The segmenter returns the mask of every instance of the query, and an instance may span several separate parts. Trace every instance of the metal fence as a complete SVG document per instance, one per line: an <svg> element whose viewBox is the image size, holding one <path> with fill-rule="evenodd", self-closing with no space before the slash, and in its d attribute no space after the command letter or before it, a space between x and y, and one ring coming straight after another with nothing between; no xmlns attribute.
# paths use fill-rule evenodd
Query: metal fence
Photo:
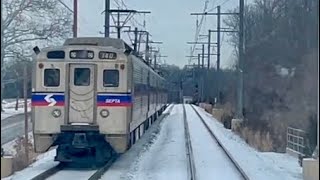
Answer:
<svg viewBox="0 0 320 180"><path fill-rule="evenodd" d="M299 155L303 156L306 154L304 153L305 147L305 138L306 132L300 129L292 128L293 127L288 127L287 130L287 152L296 156L300 156Z"/></svg>

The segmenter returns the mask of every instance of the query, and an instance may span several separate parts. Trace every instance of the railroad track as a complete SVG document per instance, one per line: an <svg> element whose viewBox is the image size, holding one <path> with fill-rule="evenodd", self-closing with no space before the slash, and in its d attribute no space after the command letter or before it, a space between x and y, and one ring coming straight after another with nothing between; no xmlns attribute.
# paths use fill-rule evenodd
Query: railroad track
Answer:
<svg viewBox="0 0 320 180"><path fill-rule="evenodd" d="M109 169L114 162L118 159L119 155L115 155L104 165L93 173L93 174L88 177L88 180L96 180L100 179L105 172ZM61 163L49 169L40 174L33 178L31 179L34 180L44 180L56 174L65 169L65 166Z"/></svg>
<svg viewBox="0 0 320 180"><path fill-rule="evenodd" d="M196 171L194 159L193 152L191 144L190 134L189 132L189 128L186 115L185 105L183 105L183 114L184 124L186 147L187 151L188 165L188 179L192 180L196 180Z"/></svg>
<svg viewBox="0 0 320 180"><path fill-rule="evenodd" d="M204 125L208 133L209 133L213 140L215 140L232 163L239 172L242 177L246 180L250 180L249 178L238 163L237 163L229 152L226 148L221 142L215 135L208 125L199 113L194 107L195 106L190 105L197 115L201 121ZM184 117L185 115L185 108L183 105L184 109ZM186 122L186 116L184 119L185 121ZM190 141L190 136L189 139ZM184 123L186 124L188 123Z"/></svg>

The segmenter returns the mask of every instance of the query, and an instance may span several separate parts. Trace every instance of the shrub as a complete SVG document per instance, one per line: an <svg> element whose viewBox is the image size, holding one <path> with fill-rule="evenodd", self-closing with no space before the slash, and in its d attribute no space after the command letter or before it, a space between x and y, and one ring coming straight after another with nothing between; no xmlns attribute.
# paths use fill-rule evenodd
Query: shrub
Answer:
<svg viewBox="0 0 320 180"><path fill-rule="evenodd" d="M28 144L29 155L29 159L28 162L26 158L25 147L25 140L27 140L23 137L20 137L15 140L16 144L15 143L14 148L16 152L13 157L13 169L14 171L18 171L23 169L27 167L29 165L34 162L37 155L33 150L33 144L30 140L30 138L29 137Z"/></svg>

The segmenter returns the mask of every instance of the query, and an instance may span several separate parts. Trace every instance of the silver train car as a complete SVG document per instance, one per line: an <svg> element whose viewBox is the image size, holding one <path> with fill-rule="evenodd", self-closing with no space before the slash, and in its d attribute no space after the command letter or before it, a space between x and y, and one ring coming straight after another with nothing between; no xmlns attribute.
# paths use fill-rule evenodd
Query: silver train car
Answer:
<svg viewBox="0 0 320 180"><path fill-rule="evenodd" d="M137 141L165 109L167 104L167 92L164 79L140 58L134 55L133 51L123 40L110 38L68 38L62 46L45 48L36 53L33 73L32 98L32 116L35 152L47 152L52 146L58 146L55 161L85 163L89 161L98 162L105 162L115 153L124 153Z"/></svg>

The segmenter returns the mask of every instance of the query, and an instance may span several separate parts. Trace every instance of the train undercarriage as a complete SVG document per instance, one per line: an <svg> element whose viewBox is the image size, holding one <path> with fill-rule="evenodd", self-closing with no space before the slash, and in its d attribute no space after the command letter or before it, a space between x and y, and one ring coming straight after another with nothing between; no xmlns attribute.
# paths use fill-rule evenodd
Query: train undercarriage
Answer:
<svg viewBox="0 0 320 180"><path fill-rule="evenodd" d="M105 135L99 133L99 131L91 131L85 130L87 131L64 131L60 134L55 142L55 145L58 145L57 152L55 160L63 163L75 165L80 166L99 166L104 164L113 156L117 154L113 149L109 143L105 139Z"/></svg>
<svg viewBox="0 0 320 180"><path fill-rule="evenodd" d="M69 165L79 167L95 167L100 166L106 163L111 157L119 155L107 141L106 142L105 134L100 134L98 126L93 126L89 125L85 126L81 125L61 125L61 132L57 138L54 142L53 146L58 146L56 155L54 160ZM165 106L142 123L144 127L146 131L151 125L162 113L166 108ZM130 135L131 137L127 140L129 141L128 148L133 144L140 138L140 131L138 138L136 136L136 131L141 130L139 125Z"/></svg>

